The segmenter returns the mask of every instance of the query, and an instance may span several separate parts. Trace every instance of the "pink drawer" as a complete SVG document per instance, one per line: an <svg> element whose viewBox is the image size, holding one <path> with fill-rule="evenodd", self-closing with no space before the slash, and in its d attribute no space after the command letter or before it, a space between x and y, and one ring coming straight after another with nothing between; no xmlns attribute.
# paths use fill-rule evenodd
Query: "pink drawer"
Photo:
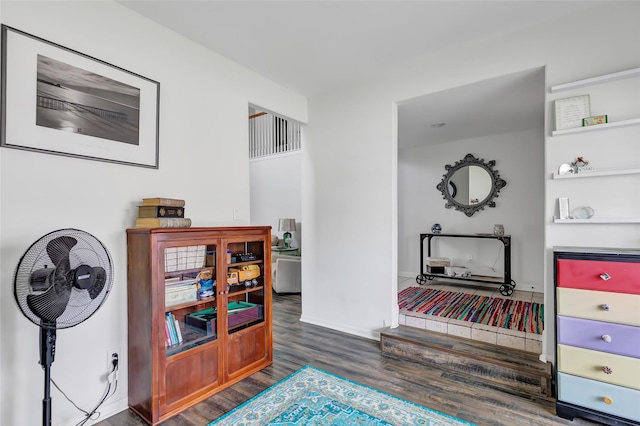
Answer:
<svg viewBox="0 0 640 426"><path fill-rule="evenodd" d="M634 294L640 294L640 263L634 262L627 262L592 260L566 259L557 259L557 273L556 281L558 287L574 288L581 289Z"/></svg>
<svg viewBox="0 0 640 426"><path fill-rule="evenodd" d="M637 358L640 358L640 327L576 318L561 316L557 316L557 340L558 344L574 346Z"/></svg>

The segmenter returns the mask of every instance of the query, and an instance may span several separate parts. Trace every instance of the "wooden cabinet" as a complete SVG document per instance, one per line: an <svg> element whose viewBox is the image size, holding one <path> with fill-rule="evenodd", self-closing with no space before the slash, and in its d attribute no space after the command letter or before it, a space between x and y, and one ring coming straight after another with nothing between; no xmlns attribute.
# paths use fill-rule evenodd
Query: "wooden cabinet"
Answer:
<svg viewBox="0 0 640 426"><path fill-rule="evenodd" d="M556 348L557 398L556 411L559 416L565 418L583 417L611 425L640 425L640 309L640 250L591 249L568 247L555 247L554 253L556 296Z"/></svg>
<svg viewBox="0 0 640 426"><path fill-rule="evenodd" d="M127 229L128 261L128 311L129 407L150 424L155 425L271 364L273 359L272 343L270 227L224 227L218 228ZM213 291L207 291L213 279Z"/></svg>

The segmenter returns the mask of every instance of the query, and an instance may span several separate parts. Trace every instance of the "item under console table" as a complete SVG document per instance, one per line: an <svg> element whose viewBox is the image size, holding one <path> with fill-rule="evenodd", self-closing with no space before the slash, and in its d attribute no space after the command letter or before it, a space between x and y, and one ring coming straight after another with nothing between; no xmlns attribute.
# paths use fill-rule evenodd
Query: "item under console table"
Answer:
<svg viewBox="0 0 640 426"><path fill-rule="evenodd" d="M609 425L640 425L640 335L640 250L633 249L586 248L574 247L554 247L554 274L556 306L556 375L557 393L556 412L559 417L572 420L576 417L582 417Z"/></svg>
<svg viewBox="0 0 640 426"><path fill-rule="evenodd" d="M416 282L421 285L425 284L429 280L436 278L442 278L467 281L500 284L500 291L503 296L512 296L516 283L511 278L511 237L507 235L481 234L457 234L451 233L447 234L443 233L425 233L420 235L420 274L416 278ZM427 257L431 258L432 254L432 245L431 243L434 238L461 238L486 239L499 240L504 246L504 273L503 278L473 275L466 277L460 277L450 276L446 274L432 273L425 271L424 242L425 237L427 240Z"/></svg>

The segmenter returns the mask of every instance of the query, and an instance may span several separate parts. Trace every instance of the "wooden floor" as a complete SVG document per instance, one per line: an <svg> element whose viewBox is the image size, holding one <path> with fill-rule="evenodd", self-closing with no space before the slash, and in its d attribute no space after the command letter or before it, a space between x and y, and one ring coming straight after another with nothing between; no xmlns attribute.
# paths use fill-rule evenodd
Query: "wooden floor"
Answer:
<svg viewBox="0 0 640 426"><path fill-rule="evenodd" d="M273 365L185 411L162 424L168 426L203 426L228 411L307 364L408 400L480 425L530 426L557 425L591 425L592 423L579 419L570 422L555 416L552 406L511 396L495 390L478 387L465 383L463 378L411 362L398 360L382 356L378 342L334 331L300 322L300 295L278 295L274 293L274 361ZM136 415L126 410L99 423L103 426L136 426L146 424Z"/></svg>

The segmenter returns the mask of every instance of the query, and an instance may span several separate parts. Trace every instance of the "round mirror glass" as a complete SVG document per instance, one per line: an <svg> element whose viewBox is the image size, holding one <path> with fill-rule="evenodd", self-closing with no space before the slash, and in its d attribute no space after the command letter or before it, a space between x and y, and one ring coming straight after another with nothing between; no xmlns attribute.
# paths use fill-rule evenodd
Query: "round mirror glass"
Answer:
<svg viewBox="0 0 640 426"><path fill-rule="evenodd" d="M450 177L448 188L449 194L454 200L462 205L468 206L478 204L482 202L490 195L492 186L492 177L486 169L478 166L465 166L455 171Z"/></svg>

